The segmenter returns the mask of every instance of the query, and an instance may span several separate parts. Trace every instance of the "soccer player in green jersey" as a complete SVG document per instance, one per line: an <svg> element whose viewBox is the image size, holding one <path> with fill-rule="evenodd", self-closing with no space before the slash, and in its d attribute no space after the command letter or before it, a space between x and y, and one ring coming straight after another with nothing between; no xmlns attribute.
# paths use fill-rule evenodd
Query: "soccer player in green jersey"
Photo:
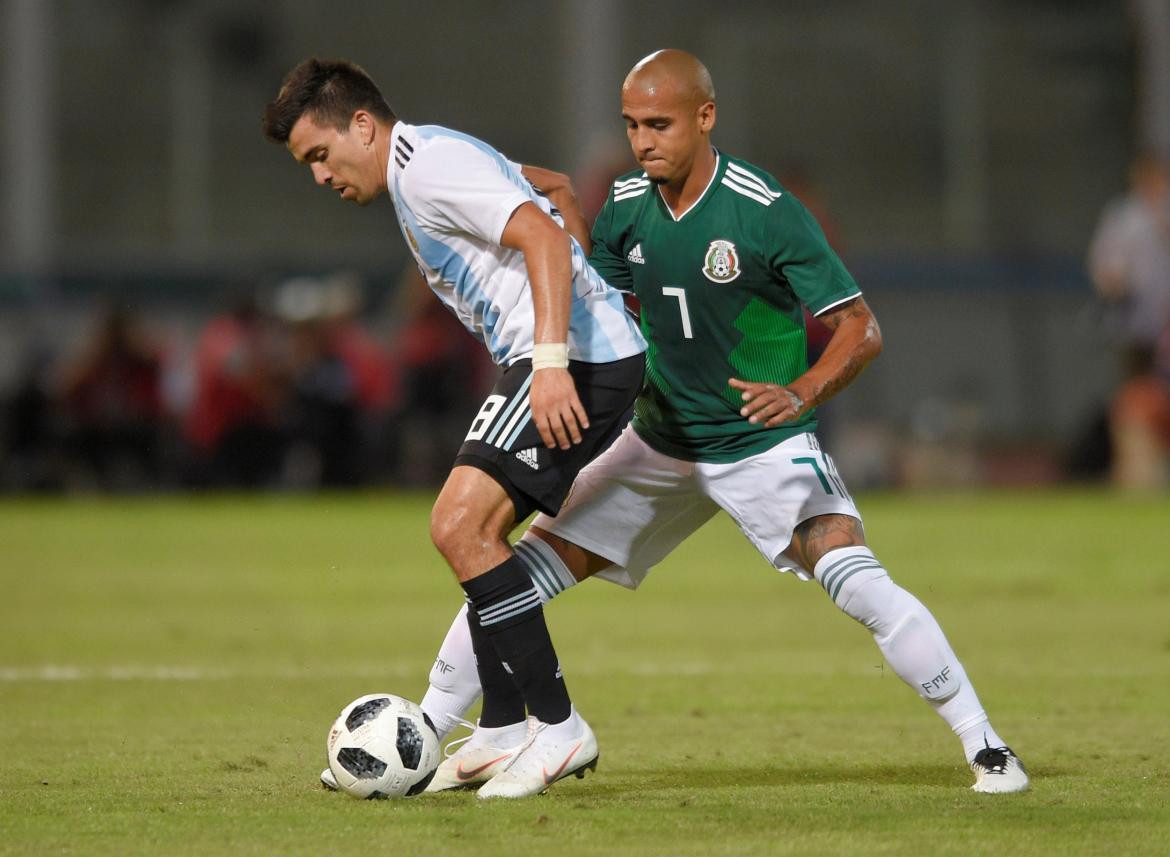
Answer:
<svg viewBox="0 0 1170 857"><path fill-rule="evenodd" d="M515 547L544 599L593 574L635 589L651 568L718 511L725 510L770 564L819 583L839 609L865 626L896 673L942 717L960 739L979 792L1017 792L1029 787L1022 762L993 729L966 673L934 617L918 599L895 584L866 544L860 516L831 460L816 441L814 408L848 385L881 350L880 328L856 285L808 212L765 171L713 148L708 138L716 120L715 92L707 69L691 54L668 49L648 56L633 68L622 87L622 113L639 170L617 179L593 229L590 262L610 283L637 295L647 341L647 387L637 400L633 422L607 451L582 470L558 516L539 515ZM484 687L484 712L471 738L438 769L430 790L471 786L489 779L523 751L524 705L514 687ZM458 616L439 653L422 706L444 734L481 692L462 614ZM564 176L526 167L526 174L551 197L582 246L590 242ZM807 366L802 304L829 327L833 336L816 364Z"/></svg>

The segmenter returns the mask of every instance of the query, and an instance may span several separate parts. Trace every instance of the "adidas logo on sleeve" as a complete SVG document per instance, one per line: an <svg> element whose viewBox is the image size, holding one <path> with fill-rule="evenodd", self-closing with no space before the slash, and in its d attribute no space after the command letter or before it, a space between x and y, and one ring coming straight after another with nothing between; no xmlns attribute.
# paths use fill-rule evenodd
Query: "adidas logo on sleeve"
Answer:
<svg viewBox="0 0 1170 857"><path fill-rule="evenodd" d="M645 259L642 252L641 244L639 241L632 249L627 256L629 262L637 264L645 264Z"/></svg>

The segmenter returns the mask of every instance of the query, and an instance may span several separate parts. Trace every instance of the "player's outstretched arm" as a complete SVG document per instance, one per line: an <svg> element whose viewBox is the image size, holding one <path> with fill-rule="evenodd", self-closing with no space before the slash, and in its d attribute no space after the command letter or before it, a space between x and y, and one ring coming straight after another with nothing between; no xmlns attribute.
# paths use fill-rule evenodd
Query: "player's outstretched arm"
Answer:
<svg viewBox="0 0 1170 857"><path fill-rule="evenodd" d="M522 168L523 175L531 182L533 186L546 195L551 203L560 213L564 221L566 231L578 241L587 256L591 253L591 238L590 231L569 176L548 169L525 164Z"/></svg>
<svg viewBox="0 0 1170 857"><path fill-rule="evenodd" d="M515 210L503 232L500 244L523 252L531 288L535 317L533 367L533 379L529 395L533 419L546 446L567 449L573 444L581 442L581 430L588 427L588 419L569 372L567 343L572 291L572 270L568 236L557 224L534 204L527 201Z"/></svg>
<svg viewBox="0 0 1170 857"><path fill-rule="evenodd" d="M743 393L744 406L740 413L754 423L763 423L770 428L792 420L827 400L850 384L868 363L880 353L882 346L881 332L875 317L861 296L818 317L833 333L820 359L810 369L786 387L732 378L728 384Z"/></svg>

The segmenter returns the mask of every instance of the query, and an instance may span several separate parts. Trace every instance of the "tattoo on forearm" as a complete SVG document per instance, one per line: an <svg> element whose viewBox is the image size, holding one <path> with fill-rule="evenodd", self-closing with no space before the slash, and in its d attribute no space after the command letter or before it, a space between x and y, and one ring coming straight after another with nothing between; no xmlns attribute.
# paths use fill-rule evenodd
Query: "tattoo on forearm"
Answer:
<svg viewBox="0 0 1170 857"><path fill-rule="evenodd" d="M839 350L830 357L833 345L822 360L830 360L828 365L839 361L839 365L831 366L829 377L820 382L807 399L810 406L819 405L850 384L880 350L881 336L876 320L863 299L859 298L819 319L836 334L842 324L848 321L860 322L863 326L860 337L851 349L846 345L846 353L842 355Z"/></svg>
<svg viewBox="0 0 1170 857"><path fill-rule="evenodd" d="M831 331L835 331L844 320L854 318L865 318L871 314L863 300L859 298L846 305L823 316L818 317L819 321Z"/></svg>

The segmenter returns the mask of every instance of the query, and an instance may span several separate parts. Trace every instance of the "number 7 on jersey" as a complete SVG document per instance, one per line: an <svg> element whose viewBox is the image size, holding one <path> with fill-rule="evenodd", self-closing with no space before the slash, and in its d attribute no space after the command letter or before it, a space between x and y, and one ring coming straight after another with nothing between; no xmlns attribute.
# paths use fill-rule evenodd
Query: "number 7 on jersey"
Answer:
<svg viewBox="0 0 1170 857"><path fill-rule="evenodd" d="M661 291L665 296L677 298L679 302L682 327L684 338L689 339L693 338L692 328L688 308L685 291L682 287L664 286Z"/></svg>

